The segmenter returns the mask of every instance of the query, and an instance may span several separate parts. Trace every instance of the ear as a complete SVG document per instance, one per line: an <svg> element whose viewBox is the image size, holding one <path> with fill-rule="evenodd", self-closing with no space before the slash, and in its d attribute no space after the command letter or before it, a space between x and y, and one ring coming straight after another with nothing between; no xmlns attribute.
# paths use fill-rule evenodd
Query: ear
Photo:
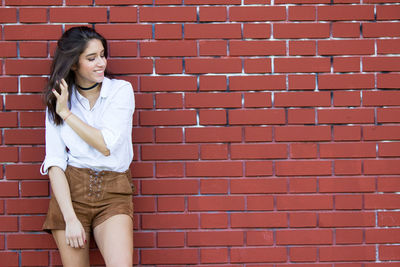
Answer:
<svg viewBox="0 0 400 267"><path fill-rule="evenodd" d="M72 72L73 71L76 71L77 69L77 65L75 64L74 63L71 67Z"/></svg>

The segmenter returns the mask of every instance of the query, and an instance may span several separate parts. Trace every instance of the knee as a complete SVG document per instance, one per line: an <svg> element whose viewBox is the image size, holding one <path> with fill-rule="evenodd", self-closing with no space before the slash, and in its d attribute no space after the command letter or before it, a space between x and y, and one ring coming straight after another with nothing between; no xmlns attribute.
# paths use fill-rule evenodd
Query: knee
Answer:
<svg viewBox="0 0 400 267"><path fill-rule="evenodd" d="M115 259L110 259L112 260L105 265L108 267L132 267L132 259L122 257L118 258L116 257Z"/></svg>

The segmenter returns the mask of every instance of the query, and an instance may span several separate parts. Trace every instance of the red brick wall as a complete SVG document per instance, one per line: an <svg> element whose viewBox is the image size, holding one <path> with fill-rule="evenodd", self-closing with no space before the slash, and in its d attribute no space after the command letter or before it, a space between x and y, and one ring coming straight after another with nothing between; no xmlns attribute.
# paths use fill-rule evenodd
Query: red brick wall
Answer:
<svg viewBox="0 0 400 267"><path fill-rule="evenodd" d="M400 8L399 1L389 0L43 0L2 0L0 11L0 127L0 266L43 266L60 264L60 260L51 236L40 231L49 198L48 178L39 174L39 167L44 156L44 116L40 93L45 82L56 40L67 26L90 22L109 40L110 52L109 66L113 73L132 82L136 93L136 107L134 133L135 162L132 167L137 191L135 198L135 264L143 266L185 265L251 267L317 266L324 267L400 267L400 135ZM93 265L103 264L99 252L93 247L92 255Z"/></svg>

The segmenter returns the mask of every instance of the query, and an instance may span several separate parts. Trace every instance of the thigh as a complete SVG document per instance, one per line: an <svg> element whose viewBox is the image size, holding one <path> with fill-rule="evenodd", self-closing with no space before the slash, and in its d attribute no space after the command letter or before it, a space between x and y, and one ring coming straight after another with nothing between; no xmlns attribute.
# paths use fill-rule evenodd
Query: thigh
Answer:
<svg viewBox="0 0 400 267"><path fill-rule="evenodd" d="M90 234L86 232L87 243L84 248L73 248L67 245L65 235L65 230L53 230L52 233L60 253L61 259L64 267L89 267L89 250Z"/></svg>
<svg viewBox="0 0 400 267"><path fill-rule="evenodd" d="M125 214L119 214L111 217L94 228L94 236L98 247L106 263L107 267L116 266L120 267L127 266L132 266L133 248L133 223L131 217Z"/></svg>

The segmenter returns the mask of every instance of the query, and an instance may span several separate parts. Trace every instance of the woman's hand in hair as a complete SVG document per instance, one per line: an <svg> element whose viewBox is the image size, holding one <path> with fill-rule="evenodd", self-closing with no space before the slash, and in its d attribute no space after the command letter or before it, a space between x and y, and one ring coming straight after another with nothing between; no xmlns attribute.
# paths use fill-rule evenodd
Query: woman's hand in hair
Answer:
<svg viewBox="0 0 400 267"><path fill-rule="evenodd" d="M62 79L59 84L59 86L61 91L59 94L54 88L53 91L52 91L55 96L57 100L56 105L56 112L60 117L64 119L70 112L70 111L68 107L68 85L64 79Z"/></svg>

